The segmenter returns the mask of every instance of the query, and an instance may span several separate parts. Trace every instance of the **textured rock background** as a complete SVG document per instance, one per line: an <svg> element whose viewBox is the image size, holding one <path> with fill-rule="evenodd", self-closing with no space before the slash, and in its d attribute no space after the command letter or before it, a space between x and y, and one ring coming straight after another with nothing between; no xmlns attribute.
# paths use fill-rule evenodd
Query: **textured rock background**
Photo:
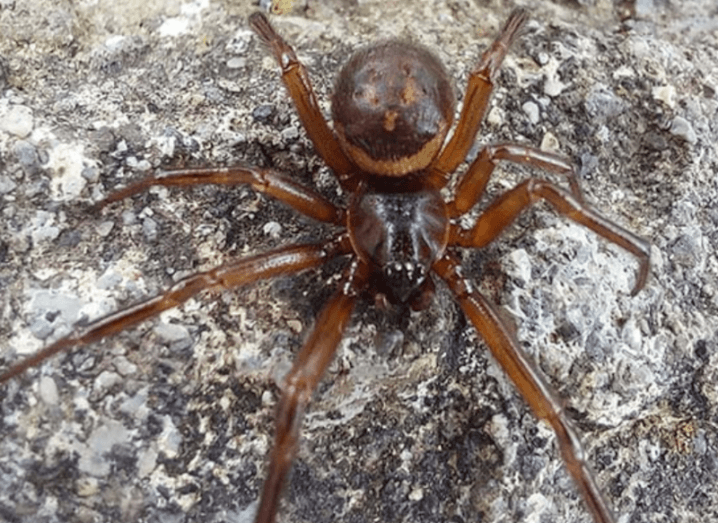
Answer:
<svg viewBox="0 0 718 523"><path fill-rule="evenodd" d="M533 18L505 64L491 112L477 143L508 140L554 148L579 161L583 189L597 209L653 242L653 271L646 290L630 299L636 264L631 257L539 204L502 239L482 252L466 253L466 265L487 294L515 317L520 340L570 406L603 489L622 522L704 522L718 519L718 277L718 181L718 12L713 1L527 2ZM273 61L246 26L246 15L258 8L245 1L50 2L43 0L0 0L0 361L4 366L67 332L75 321L98 316L156 293L183 275L287 242L320 238L330 231L245 188L199 188L188 192L155 190L94 213L87 207L107 193L163 164L222 165L240 161L283 168L338 202L344 197L309 145L280 83ZM57 357L0 389L0 521L251 522L271 440L277 387L339 268L335 268L205 297L110 340ZM590 522L560 461L552 433L535 419L491 359L447 292L441 288L431 309L406 319L386 317L367 304L361 307L305 422L305 437L282 510L284 522ZM463 92L469 70L514 7L497 1L330 1L305 3L274 23L308 66L320 98L326 102L335 72L353 48L378 37L401 36L435 48ZM493 196L528 175L528 170L507 165L497 173L489 192Z"/></svg>

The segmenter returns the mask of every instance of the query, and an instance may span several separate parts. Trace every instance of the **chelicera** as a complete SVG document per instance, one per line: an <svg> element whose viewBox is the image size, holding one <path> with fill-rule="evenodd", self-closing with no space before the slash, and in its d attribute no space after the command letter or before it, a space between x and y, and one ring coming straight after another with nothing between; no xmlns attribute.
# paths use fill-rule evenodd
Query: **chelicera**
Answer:
<svg viewBox="0 0 718 523"><path fill-rule="evenodd" d="M538 417L547 421L555 431L564 462L597 523L611 523L615 521L586 461L580 439L556 395L535 368L493 306L463 275L458 248L482 248L495 240L522 211L538 200L547 201L556 211L632 253L640 264L633 295L644 286L649 270L649 243L589 208L581 195L572 163L565 158L531 147L508 143L485 146L457 181L453 199L445 200L440 192L466 157L483 119L501 62L527 18L525 10L513 11L501 32L470 75L461 113L450 140L455 104L451 83L443 66L433 54L422 47L393 40L366 47L352 56L339 74L332 99L333 131L323 118L305 68L262 13L254 13L248 23L272 52L280 67L284 83L315 149L334 173L347 197L346 207L338 206L274 169L244 166L161 171L108 196L103 205L141 192L152 186L191 186L201 184L247 184L310 217L342 228L341 232L318 244L288 245L263 254L237 260L185 278L160 295L90 323L7 370L0 378L3 383L60 351L93 342L126 329L182 303L202 291L234 288L263 279L319 267L338 256L350 260L332 297L326 302L287 376L277 412L275 440L255 522L268 523L276 520L282 490L298 448L302 417L321 378L334 355L358 299L367 294L386 306L410 307L416 310L426 307L438 281L447 286L492 353ZM494 200L467 230L456 221L479 201L498 161L524 164L564 176L569 189L538 178L529 178Z"/></svg>

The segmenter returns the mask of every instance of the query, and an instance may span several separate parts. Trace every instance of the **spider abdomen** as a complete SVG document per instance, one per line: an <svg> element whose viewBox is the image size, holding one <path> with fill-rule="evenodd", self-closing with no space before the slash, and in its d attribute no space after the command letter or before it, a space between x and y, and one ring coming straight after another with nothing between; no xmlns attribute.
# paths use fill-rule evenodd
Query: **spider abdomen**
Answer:
<svg viewBox="0 0 718 523"><path fill-rule="evenodd" d="M332 100L332 116L341 146L357 165L366 172L386 176L401 176L424 169L439 152L453 120L454 100L451 84L443 65L432 53L423 47L396 40L391 40L364 48L352 56L338 76Z"/></svg>
<svg viewBox="0 0 718 523"><path fill-rule="evenodd" d="M348 227L354 248L358 256L373 267L378 280L374 285L393 303L409 303L426 284L431 265L444 253L448 239L448 220L445 204L438 192L425 190L411 193L391 193L369 192L359 196L349 208Z"/></svg>

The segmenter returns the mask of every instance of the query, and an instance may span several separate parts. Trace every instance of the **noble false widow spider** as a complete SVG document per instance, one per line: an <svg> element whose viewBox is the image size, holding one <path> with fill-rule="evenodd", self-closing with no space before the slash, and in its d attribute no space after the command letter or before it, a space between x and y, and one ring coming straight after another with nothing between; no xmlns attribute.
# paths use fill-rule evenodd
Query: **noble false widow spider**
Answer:
<svg viewBox="0 0 718 523"><path fill-rule="evenodd" d="M453 124L455 102L450 80L441 62L425 48L393 39L363 49L354 54L340 72L331 101L333 131L323 117L304 66L262 13L250 15L249 24L276 57L282 78L309 138L348 196L346 208L338 206L275 169L254 167L202 168L163 171L109 195L101 204L111 203L157 186L191 186L201 184L248 185L289 205L309 217L341 227L343 231L321 243L284 246L266 253L241 259L186 277L158 296L106 316L76 330L1 374L2 383L60 351L91 343L147 320L203 291L230 289L264 279L320 267L337 256L351 258L336 290L320 312L286 379L276 418L276 437L255 523L275 522L282 490L298 448L302 417L322 376L332 360L359 297L368 294L385 304L424 309L434 292L435 280L443 281L534 413L552 426L565 463L596 522L611 523L615 521L586 461L580 439L557 396L528 358L492 304L463 275L457 248L483 248L496 239L524 209L543 199L563 215L632 253L640 264L632 295L645 285L649 269L649 243L599 214L584 202L570 160L532 147L508 143L485 146L459 179L452 200L445 201L440 192L470 150L487 108L494 82L505 55L527 18L527 12L515 9L499 35L471 73L460 116L450 139L445 140ZM456 219L471 209L481 197L497 162L503 160L543 169L567 178L569 190L538 178L529 178L493 201L468 230L461 227Z"/></svg>

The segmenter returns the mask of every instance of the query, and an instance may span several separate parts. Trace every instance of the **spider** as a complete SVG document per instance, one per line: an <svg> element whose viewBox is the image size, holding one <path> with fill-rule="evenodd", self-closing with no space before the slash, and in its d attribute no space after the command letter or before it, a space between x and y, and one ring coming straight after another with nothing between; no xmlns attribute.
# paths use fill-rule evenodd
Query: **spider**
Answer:
<svg viewBox="0 0 718 523"><path fill-rule="evenodd" d="M439 281L447 286L492 353L537 416L547 421L555 432L563 460L596 522L611 523L615 521L586 461L580 439L560 400L531 362L495 308L462 273L458 248L482 248L492 243L526 208L543 199L560 213L636 256L639 266L633 296L645 285L649 270L649 243L599 214L584 202L572 163L568 159L530 146L506 143L485 146L458 179L452 200L440 194L471 148L488 104L500 66L528 16L524 9L513 11L497 38L485 52L470 75L460 116L451 136L455 105L451 83L442 63L426 48L393 39L363 48L353 55L339 73L331 101L333 131L323 118L305 67L261 12L249 16L249 24L279 63L283 80L309 138L348 196L346 207L337 206L312 189L273 169L248 166L164 170L109 195L100 206L134 195L154 186L185 187L202 184L249 185L255 190L271 196L313 219L339 226L343 231L321 243L287 245L266 253L236 260L184 278L156 297L98 319L60 339L0 375L3 383L61 351L93 342L126 329L182 303L202 291L230 289L264 279L320 267L336 257L350 258L337 288L322 309L286 378L276 414L276 434L255 523L272 523L276 519L283 487L297 452L303 415L319 382L331 361L359 298L368 295L385 307L408 307L419 311L427 306ZM494 200L467 230L457 221L480 200L497 162L504 160L537 168L565 177L569 189L531 176Z"/></svg>

